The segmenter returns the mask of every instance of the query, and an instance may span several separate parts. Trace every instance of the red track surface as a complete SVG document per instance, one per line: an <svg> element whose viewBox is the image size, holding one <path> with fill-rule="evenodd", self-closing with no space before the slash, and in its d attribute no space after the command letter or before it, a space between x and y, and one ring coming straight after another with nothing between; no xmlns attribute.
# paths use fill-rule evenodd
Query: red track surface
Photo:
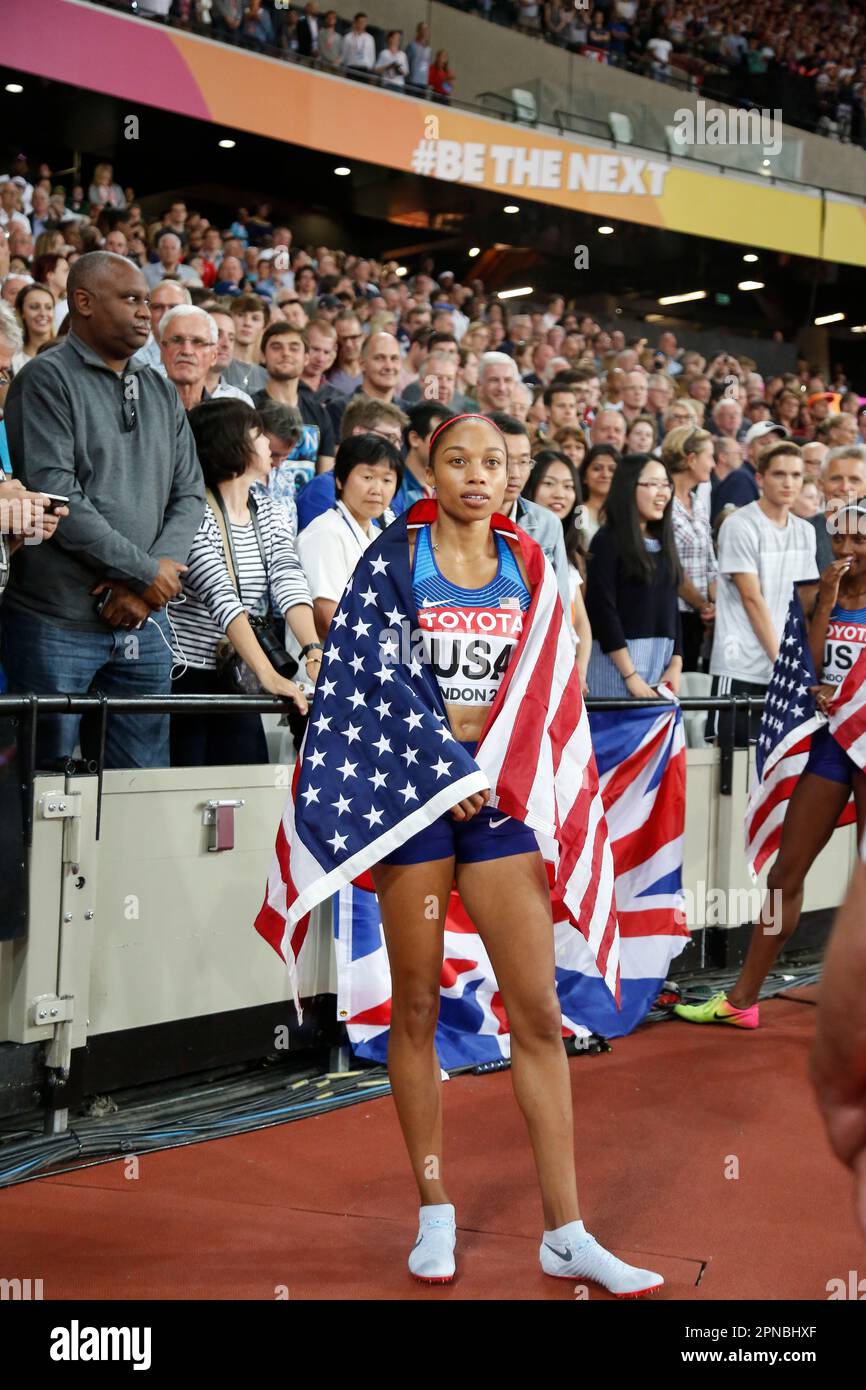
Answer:
<svg viewBox="0 0 866 1390"><path fill-rule="evenodd" d="M409 1277L405 1260L416 1233L417 1203L391 1098L267 1130L141 1157L138 1179L126 1179L122 1161L24 1184L0 1193L4 1276L43 1278L45 1298L274 1299L277 1286L286 1286L290 1300L468 1299L574 1299L573 1285L542 1276L537 1259L541 1217L531 1153L507 1073L456 1078L445 1085L446 1177L458 1219L458 1275L453 1285L422 1287ZM814 1021L810 992L762 1004L762 1027L755 1032L672 1023L649 1026L614 1044L613 1053L571 1061L581 1199L587 1228L618 1255L664 1274L664 1299L827 1299L826 1282L863 1266L865 1244L854 1221L849 1178L828 1149L805 1074ZM725 1178L733 1155L739 1162L739 1178ZM590 1298L609 1297L591 1286Z"/></svg>

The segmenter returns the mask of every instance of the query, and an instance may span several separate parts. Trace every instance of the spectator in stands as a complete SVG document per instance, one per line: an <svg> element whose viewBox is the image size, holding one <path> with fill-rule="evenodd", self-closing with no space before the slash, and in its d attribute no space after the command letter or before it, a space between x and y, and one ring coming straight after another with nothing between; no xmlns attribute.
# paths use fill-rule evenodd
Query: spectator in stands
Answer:
<svg viewBox="0 0 866 1390"><path fill-rule="evenodd" d="M374 433L388 440L400 452L407 416L394 404L369 398L362 393L356 393L347 405L342 417L340 428L340 441L357 434ZM318 474L301 489L297 501L299 525L301 529L310 524L314 517L333 507L336 500L335 481L332 469Z"/></svg>
<svg viewBox="0 0 866 1390"><path fill-rule="evenodd" d="M800 397L795 391L785 388L775 398L773 409L774 417L778 423L785 427L790 434L796 429L800 413L801 401Z"/></svg>
<svg viewBox="0 0 866 1390"><path fill-rule="evenodd" d="M747 455L741 466L729 474L714 490L712 502L712 517L713 523L724 509L741 507L758 500L760 493L757 464L761 454L774 438L786 438L785 427L772 421L760 421L748 429L743 441Z"/></svg>
<svg viewBox="0 0 866 1390"><path fill-rule="evenodd" d="M438 400L422 400L410 406L407 411L408 417L403 436L405 447L404 463L405 467L400 487L394 499L393 510L399 513L409 508L416 500L433 495L427 480L427 471L429 460L429 441L436 429L446 420L452 418L456 412Z"/></svg>
<svg viewBox="0 0 866 1390"><path fill-rule="evenodd" d="M452 407L456 414L463 410L463 399L457 391L458 364L451 354L441 351L434 351L422 363L418 381L404 399L403 404L410 404L414 401L438 399L440 403Z"/></svg>
<svg viewBox="0 0 866 1390"><path fill-rule="evenodd" d="M252 398L240 388L231 385L225 380L224 373L232 363L235 332L235 323L231 314L223 309L215 307L208 311L217 329L217 335L214 361L207 372L203 399L213 399L228 398L239 399L252 406Z"/></svg>
<svg viewBox="0 0 866 1390"><path fill-rule="evenodd" d="M338 448L333 472L336 490L335 506L319 515L298 535L298 554L309 582L317 631L321 640L325 640L336 609L359 558L381 531L372 523L380 518L390 504L402 479L403 467L399 453L389 441L373 433L349 436Z"/></svg>
<svg viewBox="0 0 866 1390"><path fill-rule="evenodd" d="M28 492L19 480L4 472L2 458L0 458L0 600L9 579L11 555L27 540L49 541L62 518L68 515L68 508L60 507L54 512L46 511L44 502L38 494ZM4 394L11 379L12 358L21 350L23 340L21 330L12 311L4 304L0 303L0 394Z"/></svg>
<svg viewBox="0 0 866 1390"><path fill-rule="evenodd" d="M177 234L170 230L163 230L158 236L154 245L159 259L156 263L149 262L142 270L149 289L154 289L162 280L177 280L183 284L201 286L201 279L191 268L181 263L182 243Z"/></svg>
<svg viewBox="0 0 866 1390"><path fill-rule="evenodd" d="M647 374L640 368L626 373L622 380L621 390L622 394L622 413L628 426L640 415L645 412L648 398L648 381Z"/></svg>
<svg viewBox="0 0 866 1390"><path fill-rule="evenodd" d="M830 449L851 445L858 442L859 436L856 418L847 412L842 412L838 415L829 417L826 428L826 441Z"/></svg>
<svg viewBox="0 0 866 1390"><path fill-rule="evenodd" d="M532 470L523 490L524 498L552 512L561 523L568 567L570 602L567 612L578 642L577 659L583 690L587 693L586 676L590 658L592 637L581 590L583 579L579 562L581 556L576 522L580 511L581 493L578 472L566 457L554 449L543 449L532 460Z"/></svg>
<svg viewBox="0 0 866 1390"><path fill-rule="evenodd" d="M286 323L277 322L269 325L262 336L261 347L267 378L265 387L253 394L254 406L259 407L271 399L298 408L304 425L310 430L312 459L316 473L332 469L336 450L333 428L327 411L301 379L305 367L307 352L307 339L304 332Z"/></svg>
<svg viewBox="0 0 866 1390"><path fill-rule="evenodd" d="M572 386L555 381L545 389L544 396L544 402L548 409L548 418L550 430L576 425L578 421L578 407L577 396Z"/></svg>
<svg viewBox="0 0 866 1390"><path fill-rule="evenodd" d="M480 411L486 414L499 411L507 413L511 405L513 385L518 379L517 369L513 359L503 352L484 352L481 357L479 367L477 398Z"/></svg>
<svg viewBox="0 0 866 1390"><path fill-rule="evenodd" d="M390 333L380 332L372 334L364 341L361 354L362 380L358 389L371 398L391 402L395 402L397 385L400 369L400 352L398 340Z"/></svg>
<svg viewBox="0 0 866 1390"><path fill-rule="evenodd" d="M160 340L163 366L168 379L175 385L186 413L206 399L206 379L215 364L218 327L210 314L194 306L180 305L168 310L163 317L160 326Z"/></svg>
<svg viewBox="0 0 866 1390"><path fill-rule="evenodd" d="M300 55L307 57L318 57L319 25L317 0L309 0L304 7L304 13L300 16L297 26L297 50Z"/></svg>
<svg viewBox="0 0 866 1390"><path fill-rule="evenodd" d="M535 33L540 29L542 5L537 0L517 0L517 26Z"/></svg>
<svg viewBox="0 0 866 1390"><path fill-rule="evenodd" d="M586 607L593 634L592 654L588 671L589 691L594 696L657 698L662 684L677 692L682 668L682 634L677 598L681 577L672 527L672 481L662 461L640 455L626 456L617 466L605 506L605 521L594 537L589 548Z"/></svg>
<svg viewBox="0 0 866 1390"><path fill-rule="evenodd" d="M614 474L621 457L619 451L606 443L600 443L591 448L578 468L580 479L582 498L579 529L584 550L589 550L589 544L603 522L603 512Z"/></svg>
<svg viewBox="0 0 866 1390"><path fill-rule="evenodd" d="M821 489L824 499L824 511L809 518L816 534L816 561L819 572L823 573L834 560L831 542L832 531L830 527L834 515L842 505L856 501L866 496L866 447L854 444L837 448L827 453L821 472Z"/></svg>
<svg viewBox="0 0 866 1390"><path fill-rule="evenodd" d="M505 494L500 512L525 530L541 547L555 571L564 613L570 613L571 587L568 562L561 525L553 513L522 495L532 469L531 445L526 425L508 414L496 411L491 413L489 417L505 437L507 458L507 478Z"/></svg>
<svg viewBox="0 0 866 1390"><path fill-rule="evenodd" d="M661 457L674 482L672 517L674 537L682 574L678 603L681 617L684 671L703 670L704 649L715 617L715 595L718 572L708 510L699 492L700 487L709 483L714 467L713 437L706 431L685 426L670 432L663 441Z"/></svg>
<svg viewBox="0 0 866 1390"><path fill-rule="evenodd" d="M456 75L451 71L447 51L441 48L437 53L428 70L428 86L435 95L443 101L448 103L452 94Z"/></svg>
<svg viewBox="0 0 866 1390"><path fill-rule="evenodd" d="M12 365L13 371L16 375L36 356L43 344L50 343L54 338L54 296L43 286L35 283L23 287L16 296L15 307L23 333L23 347L15 356Z"/></svg>
<svg viewBox="0 0 866 1390"><path fill-rule="evenodd" d="M804 482L800 493L792 508L793 515L810 521L822 512L823 495L817 482L807 478Z"/></svg>
<svg viewBox="0 0 866 1390"><path fill-rule="evenodd" d="M647 380L647 412L653 415L656 425L656 442L660 442L664 432L663 417L673 398L674 387L670 377L663 373L653 373Z"/></svg>
<svg viewBox="0 0 866 1390"><path fill-rule="evenodd" d="M794 586L817 579L815 528L790 513L802 485L803 469L799 446L784 439L762 451L756 467L762 478L761 498L726 516L719 531L719 578L717 587L715 628L710 667L714 695L734 694L763 699L770 681ZM735 722L727 712L718 719L710 713L706 736L743 747L756 740L761 711L750 714L738 712Z"/></svg>
<svg viewBox="0 0 866 1390"><path fill-rule="evenodd" d="M390 30L386 37L386 45L379 54L376 63L375 69L381 76L384 85L401 89L405 87L409 71L408 57L400 48L401 30Z"/></svg>
<svg viewBox="0 0 866 1390"><path fill-rule="evenodd" d="M570 25L569 11L560 0L547 0L544 6L543 19L544 31L553 42L564 44L568 41L568 32Z"/></svg>
<svg viewBox="0 0 866 1390"><path fill-rule="evenodd" d="M408 83L411 87L422 90L427 87L429 70L431 58L430 35L429 25L422 20L416 27L414 40L407 45L406 54L409 65Z"/></svg>
<svg viewBox="0 0 866 1390"><path fill-rule="evenodd" d="M585 435L579 426L567 426L553 432L551 439L552 446L563 452L575 468L579 469L586 455L587 447Z"/></svg>
<svg viewBox="0 0 866 1390"><path fill-rule="evenodd" d="M4 602L3 661L11 690L41 694L101 692L116 695L168 694L171 659L166 604L180 593L182 573L203 512L204 495L193 438L175 388L155 372L137 368L129 359L148 337L150 321L145 280L131 262L110 253L93 252L77 260L69 275L70 331L64 343L39 356L11 385L5 411L11 452L22 481L30 488L70 498L61 544L22 548ZM108 767L160 767L168 762L167 715L120 715L109 720L105 759ZM72 756L78 736L78 715L47 719L41 724L40 755L51 759ZM119 630L136 631L133 646L117 641Z"/></svg>
<svg viewBox="0 0 866 1390"><path fill-rule="evenodd" d="M34 282L45 285L55 299L54 326L56 332L67 315L66 288L69 271L69 263L65 255L52 253L34 258L32 272Z"/></svg>
<svg viewBox="0 0 866 1390"><path fill-rule="evenodd" d="M179 305L188 305L192 302L189 290L177 281L165 281L158 284L150 293L151 332L146 343L134 356L132 360L136 366L161 366L162 358L159 337L159 328L163 316L169 309Z"/></svg>
<svg viewBox="0 0 866 1390"><path fill-rule="evenodd" d="M302 382L309 389L320 404L325 405L332 399L343 399L340 393L326 381L327 372L335 361L337 350L337 337L335 328L329 320L323 317L317 317L307 327L307 341L308 347Z"/></svg>
<svg viewBox="0 0 866 1390"><path fill-rule="evenodd" d="M625 448L627 453L642 453L651 454L655 453L656 435L655 422L652 416L644 413L634 417L627 431Z"/></svg>
<svg viewBox="0 0 866 1390"><path fill-rule="evenodd" d="M351 29L343 36L342 51L342 63L347 71L373 71L376 59L375 46L372 35L367 32L367 16L362 11L355 15Z"/></svg>
<svg viewBox="0 0 866 1390"><path fill-rule="evenodd" d="M723 397L717 401L712 410L710 421L706 424L712 433L731 438L735 438L744 441L750 427L744 423L742 408L738 401Z"/></svg>
<svg viewBox="0 0 866 1390"><path fill-rule="evenodd" d="M125 209L127 205L122 187L113 180L113 166L109 163L104 162L96 165L93 174L93 179L88 192L88 198L91 205L91 211L94 215L99 208L110 207Z"/></svg>
<svg viewBox="0 0 866 1390"><path fill-rule="evenodd" d="M274 401L269 401L258 409L259 418L269 444L271 463L271 470L266 484L256 484L253 489L266 491L284 510L292 539L296 539L298 533L297 486L298 477L295 471L294 460L297 447L302 438L303 424L298 409ZM302 477L307 475L302 471Z"/></svg>
<svg viewBox="0 0 866 1390"><path fill-rule="evenodd" d="M249 619L260 624L274 606L301 644L308 678L315 683L321 668L322 646L315 629L309 589L281 508L266 494L250 495L254 484L267 482L271 466L268 442L256 412L238 400L201 403L189 416L207 493L207 508L192 544L184 586L185 602L176 617L178 645L187 667L173 682L173 693L183 695L239 692L224 670L224 658L237 653L261 690L290 699L303 714L307 703L296 684L272 664ZM173 715L171 722L171 758L173 767L267 763L268 751L260 716L243 712L208 716Z"/></svg>
<svg viewBox="0 0 866 1390"><path fill-rule="evenodd" d="M319 28L318 37L318 55L321 61L333 67L339 67L342 61L343 45L343 39L337 27L337 13L333 10L328 10L324 17L323 25Z"/></svg>
<svg viewBox="0 0 866 1390"><path fill-rule="evenodd" d="M714 453L714 469L710 479L713 497L719 484L743 464L743 446L739 441L716 435L713 439ZM710 510L715 513L714 506Z"/></svg>
<svg viewBox="0 0 866 1390"><path fill-rule="evenodd" d="M267 373L261 363L262 338L268 319L268 308L266 302L257 294L245 293L232 300L229 311L235 322L235 337L233 361L224 373L225 379L230 385L237 386L251 396L265 388L267 381Z"/></svg>
<svg viewBox="0 0 866 1390"><path fill-rule="evenodd" d="M19 188L11 179L0 185L0 226L10 233L16 225L28 233L31 229L27 217L21 208L21 197Z"/></svg>
<svg viewBox="0 0 866 1390"><path fill-rule="evenodd" d="M591 426L590 433L590 442L593 447L602 444L611 447L621 454L624 447L627 429L625 418L619 409L605 408L597 412Z"/></svg>
<svg viewBox="0 0 866 1390"><path fill-rule="evenodd" d="M820 483L823 464L829 451L827 445L819 441L812 441L800 446L804 464L805 478Z"/></svg>
<svg viewBox="0 0 866 1390"><path fill-rule="evenodd" d="M353 312L341 312L333 321L337 339L337 355L336 364L326 375L329 384L342 394L351 395L362 383L361 352L364 336L360 321Z"/></svg>

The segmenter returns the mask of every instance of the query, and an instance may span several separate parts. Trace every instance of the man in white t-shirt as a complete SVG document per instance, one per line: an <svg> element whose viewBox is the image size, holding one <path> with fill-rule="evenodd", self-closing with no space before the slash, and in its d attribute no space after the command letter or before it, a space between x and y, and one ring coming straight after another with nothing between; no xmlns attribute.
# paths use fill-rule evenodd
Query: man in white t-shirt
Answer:
<svg viewBox="0 0 866 1390"><path fill-rule="evenodd" d="M799 446L784 440L761 453L757 467L762 496L759 500L739 509L725 519L719 532L719 578L717 588L715 629L710 667L714 695L731 694L764 698L779 651L779 644L795 584L814 582L818 578L815 529L789 511L803 486L803 462ZM734 746L742 747L756 739L761 715L737 712ZM730 743L732 727L731 714L711 712L705 737Z"/></svg>

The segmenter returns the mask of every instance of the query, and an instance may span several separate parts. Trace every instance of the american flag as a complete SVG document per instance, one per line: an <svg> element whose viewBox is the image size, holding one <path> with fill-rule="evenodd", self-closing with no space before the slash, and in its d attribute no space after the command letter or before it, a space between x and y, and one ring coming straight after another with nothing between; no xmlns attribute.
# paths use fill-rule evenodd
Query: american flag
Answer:
<svg viewBox="0 0 866 1390"><path fill-rule="evenodd" d="M279 831L265 899L254 925L286 961L299 1016L296 961L306 934L311 909L351 881L369 887L365 872L471 793L491 788L490 804L533 828L548 866L552 900L585 937L600 976L613 996L619 998L619 937L615 912L613 864L585 711L570 638L554 574L537 543L499 514L490 524L519 545L533 595L520 638L491 709L474 760L450 732L438 684L415 639L421 628L412 593L408 559L408 529L436 519L437 503L423 498L378 536L359 561L331 623L308 724Z"/></svg>
<svg viewBox="0 0 866 1390"><path fill-rule="evenodd" d="M812 737L828 720L817 708L809 689L818 684L809 644L805 617L799 595L795 590L788 612L779 652L768 689L756 749L756 781L748 804L745 821L747 862L754 878L778 848L788 801L808 761ZM850 800L839 821L839 826L849 824L856 818ZM838 711L849 684L852 672L833 704Z"/></svg>

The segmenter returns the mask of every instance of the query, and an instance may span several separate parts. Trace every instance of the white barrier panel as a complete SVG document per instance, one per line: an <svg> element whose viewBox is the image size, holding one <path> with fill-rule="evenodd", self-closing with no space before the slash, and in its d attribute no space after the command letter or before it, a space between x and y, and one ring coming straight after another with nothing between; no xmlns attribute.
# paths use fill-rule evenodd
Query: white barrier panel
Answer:
<svg viewBox="0 0 866 1390"><path fill-rule="evenodd" d="M288 783L286 767L270 766L105 773L100 838L96 841L96 778L36 778L29 932L23 939L0 943L0 1041L53 1041L58 1059L91 1036L288 1000L284 966L251 925L261 903ZM743 834L749 770L746 751L735 753L732 796L718 795L719 757L717 750L687 750L687 810L684 853L684 882L692 927L738 924L757 915L743 908L758 902L745 864ZM835 907L842 899L857 849L852 827L836 833L809 876L804 910ZM330 908L315 913L302 959L301 996L337 992ZM210 852L213 828L206 823L208 801L243 801L233 812L234 847Z"/></svg>

